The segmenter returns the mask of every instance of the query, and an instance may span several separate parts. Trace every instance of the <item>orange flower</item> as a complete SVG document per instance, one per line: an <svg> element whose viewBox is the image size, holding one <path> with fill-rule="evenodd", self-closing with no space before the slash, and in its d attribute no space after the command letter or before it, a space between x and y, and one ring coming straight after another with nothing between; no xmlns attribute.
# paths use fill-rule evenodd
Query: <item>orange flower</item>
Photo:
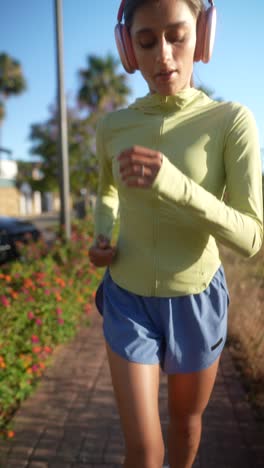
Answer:
<svg viewBox="0 0 264 468"><path fill-rule="evenodd" d="M38 346L34 346L36 347L33 347L33 353L38 354L42 351L42 347Z"/></svg>
<svg viewBox="0 0 264 468"><path fill-rule="evenodd" d="M9 291L9 292L13 299L16 299L18 297L18 293L12 289Z"/></svg>
<svg viewBox="0 0 264 468"><path fill-rule="evenodd" d="M15 436L15 432L11 430L8 430L7 435L9 439L14 437Z"/></svg>
<svg viewBox="0 0 264 468"><path fill-rule="evenodd" d="M32 290L36 290L36 287L32 280L30 278L26 278L24 281L24 287L27 288L31 288Z"/></svg>
<svg viewBox="0 0 264 468"><path fill-rule="evenodd" d="M56 299L58 302L62 301L62 298L60 294L58 293L55 294Z"/></svg>
<svg viewBox="0 0 264 468"><path fill-rule="evenodd" d="M56 277L55 280L55 282L61 286L61 287L65 287L66 285L65 280L59 277Z"/></svg>
<svg viewBox="0 0 264 468"><path fill-rule="evenodd" d="M6 365L3 357L1 355L0 357L0 370L2 367L2 369L6 368Z"/></svg>

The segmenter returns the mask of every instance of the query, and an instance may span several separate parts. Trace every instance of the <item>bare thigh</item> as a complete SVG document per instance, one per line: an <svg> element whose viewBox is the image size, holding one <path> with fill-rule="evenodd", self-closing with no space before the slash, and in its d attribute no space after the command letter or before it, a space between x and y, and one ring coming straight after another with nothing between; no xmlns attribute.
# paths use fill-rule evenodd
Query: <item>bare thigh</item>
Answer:
<svg viewBox="0 0 264 468"><path fill-rule="evenodd" d="M169 414L171 418L187 415L202 415L207 405L212 392L216 377L219 364L219 357L209 368L196 372L185 374L168 375L168 398Z"/></svg>
<svg viewBox="0 0 264 468"><path fill-rule="evenodd" d="M124 434L127 450L132 449L143 448L150 449L156 446L161 451L161 445L163 445L159 415L158 404L159 378L159 365L145 365L127 361L111 350L107 344L106 345L114 391L120 415L121 423Z"/></svg>

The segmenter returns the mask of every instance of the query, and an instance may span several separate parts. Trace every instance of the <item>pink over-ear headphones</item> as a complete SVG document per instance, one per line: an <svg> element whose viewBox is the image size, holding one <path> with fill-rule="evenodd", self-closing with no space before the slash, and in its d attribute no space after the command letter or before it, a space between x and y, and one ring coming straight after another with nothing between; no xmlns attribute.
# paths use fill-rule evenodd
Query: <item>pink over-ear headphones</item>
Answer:
<svg viewBox="0 0 264 468"><path fill-rule="evenodd" d="M214 43L216 27L216 10L213 0L209 0L210 6L209 8L201 13L197 21L197 32L196 47L194 55L194 61L201 61L205 63L209 62L212 54ZM115 28L115 38L117 47L121 61L125 69L129 73L134 73L138 68L137 62L135 56L129 31L125 24L121 23L123 15L125 2L127 0L122 0L119 9L117 18L118 22Z"/></svg>

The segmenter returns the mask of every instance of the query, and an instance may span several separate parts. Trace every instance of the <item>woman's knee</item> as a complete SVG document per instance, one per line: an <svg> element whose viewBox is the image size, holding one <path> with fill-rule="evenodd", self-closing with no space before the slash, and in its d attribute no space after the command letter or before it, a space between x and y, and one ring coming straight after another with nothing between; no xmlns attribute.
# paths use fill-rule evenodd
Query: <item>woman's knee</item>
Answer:
<svg viewBox="0 0 264 468"><path fill-rule="evenodd" d="M164 457L164 445L163 440L159 441L153 441L148 442L140 441L129 444L126 448L126 460L128 463L124 466L138 466L146 468L159 468L162 466Z"/></svg>
<svg viewBox="0 0 264 468"><path fill-rule="evenodd" d="M202 426L202 414L177 414L179 415L174 415L174 417L170 419L169 425L171 429L175 431L176 433L180 433L182 437L190 439L197 436L201 432Z"/></svg>

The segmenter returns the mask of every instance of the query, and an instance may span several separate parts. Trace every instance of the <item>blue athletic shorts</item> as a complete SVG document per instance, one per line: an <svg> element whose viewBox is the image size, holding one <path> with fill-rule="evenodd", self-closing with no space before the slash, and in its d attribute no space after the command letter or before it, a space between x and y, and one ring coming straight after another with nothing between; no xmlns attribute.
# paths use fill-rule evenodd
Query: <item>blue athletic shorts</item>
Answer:
<svg viewBox="0 0 264 468"><path fill-rule="evenodd" d="M199 294L171 297L148 297L135 294L128 291L117 285L112 279L108 267L103 279L97 290L95 299L96 305L103 318L103 330L105 338L111 349L119 355L129 361L145 364L155 364L159 363L164 372L168 374L195 372L209 367L219 356L225 344L227 332L227 321L229 298L223 267L221 265L207 288Z"/></svg>

